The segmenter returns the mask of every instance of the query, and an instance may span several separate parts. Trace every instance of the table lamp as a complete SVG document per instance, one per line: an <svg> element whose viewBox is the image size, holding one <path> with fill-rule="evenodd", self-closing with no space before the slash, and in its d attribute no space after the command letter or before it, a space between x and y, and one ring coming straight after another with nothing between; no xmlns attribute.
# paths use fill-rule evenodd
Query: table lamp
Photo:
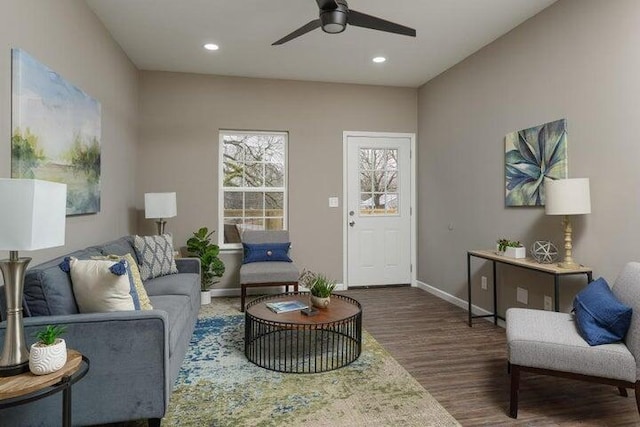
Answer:
<svg viewBox="0 0 640 427"><path fill-rule="evenodd" d="M26 345L23 327L22 305L23 295L24 275L31 258L17 256L19 250L29 251L65 245L66 204L67 186L63 184L37 180L21 179L0 179L0 198L2 205L0 212L0 250L9 250L9 259L0 260L0 267L4 280L4 287L7 310L7 323L2 351L0 358L0 377L13 376L28 371L29 351Z"/></svg>
<svg viewBox="0 0 640 427"><path fill-rule="evenodd" d="M572 257L572 228L569 216L574 215L587 214L591 213L589 178L574 178L572 179L550 180L545 180L545 210L547 215L563 215L565 257L563 261L558 264L561 268L576 268L580 265L575 263Z"/></svg>
<svg viewBox="0 0 640 427"><path fill-rule="evenodd" d="M171 218L177 215L176 192L166 192L164 193L145 193L145 219L156 219L157 233L160 235L164 234L164 231L166 223L165 218Z"/></svg>

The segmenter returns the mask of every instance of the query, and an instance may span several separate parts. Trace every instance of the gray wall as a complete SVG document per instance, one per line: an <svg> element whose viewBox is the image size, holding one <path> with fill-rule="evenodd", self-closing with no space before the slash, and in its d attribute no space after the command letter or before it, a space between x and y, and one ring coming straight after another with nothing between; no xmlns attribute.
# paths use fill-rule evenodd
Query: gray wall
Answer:
<svg viewBox="0 0 640 427"><path fill-rule="evenodd" d="M135 172L138 113L137 101L138 93L137 70L111 38L101 23L82 0L3 0L0 11L0 133L3 141L0 145L0 177L10 177L11 93L11 48L21 48L57 72L70 82L101 102L102 108L102 210L98 215L67 217L66 243L64 247L22 254L35 258L31 265L55 255L132 232L135 225L134 207L135 197L133 181Z"/></svg>
<svg viewBox="0 0 640 427"><path fill-rule="evenodd" d="M342 208L328 208L328 196L339 196L342 207L342 132L348 130L399 132L416 132L417 116L417 90L413 88L397 88L210 76L203 75L146 71L141 73L140 90L140 149L136 182L139 232L154 232L154 222L144 219L144 192L177 191L178 215L168 221L167 230L173 233L176 246L184 245L191 232L202 226L218 229L218 129L276 130L289 132L289 227L293 244L292 255L299 266L323 272L341 283L342 279ZM238 254L224 254L228 272L218 288L238 287L237 271L240 258Z"/></svg>
<svg viewBox="0 0 640 427"><path fill-rule="evenodd" d="M574 218L574 259L594 268L595 277L601 275L612 281L626 261L638 260L640 206L637 185L640 179L638 134L640 130L640 48L640 1L562 0L423 86L419 89L419 280L466 300L466 250L491 248L500 237L523 240L529 246L534 240L549 239L561 244L563 236L559 217L546 217L543 208L504 208L504 135L510 132L562 118L568 119L569 177L589 177L591 181L592 214ZM502 274L501 307L519 305L515 303L515 284L529 288L530 306L542 308L542 294L551 295L551 282L545 275L525 274L507 267ZM570 283L562 288L561 308L568 310L575 292L583 282ZM490 275L490 270L484 267L474 274L474 294L488 306L488 293L480 290L480 274Z"/></svg>

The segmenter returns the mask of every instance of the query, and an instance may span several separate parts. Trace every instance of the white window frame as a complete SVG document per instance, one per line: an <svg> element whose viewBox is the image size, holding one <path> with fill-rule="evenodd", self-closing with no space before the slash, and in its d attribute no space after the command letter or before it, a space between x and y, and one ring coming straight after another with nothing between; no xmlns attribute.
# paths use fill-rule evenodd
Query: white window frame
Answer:
<svg viewBox="0 0 640 427"><path fill-rule="evenodd" d="M224 136L229 134L238 135L276 135L284 137L284 178L283 187L251 187L251 189L261 191L283 192L283 230L288 230L288 155L289 135L287 131L254 131L223 129L219 129L218 158L218 244L222 250L236 251L242 249L242 243L224 243L224 191L236 191L243 192L252 191L245 187L223 187L224 179Z"/></svg>

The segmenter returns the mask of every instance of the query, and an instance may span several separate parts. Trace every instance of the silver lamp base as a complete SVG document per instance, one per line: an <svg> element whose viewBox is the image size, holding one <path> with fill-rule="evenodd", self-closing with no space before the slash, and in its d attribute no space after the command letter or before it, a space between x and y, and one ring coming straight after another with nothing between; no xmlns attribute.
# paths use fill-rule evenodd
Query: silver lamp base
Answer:
<svg viewBox="0 0 640 427"><path fill-rule="evenodd" d="M158 235L160 235L164 234L165 230L166 220L165 220L161 218L155 221L156 223L157 231Z"/></svg>
<svg viewBox="0 0 640 427"><path fill-rule="evenodd" d="M27 266L32 258L18 258L18 251L10 251L10 258L0 261L0 269L3 275L5 286L5 294L7 309L7 325L4 339L4 343L0 357L0 377L7 377L20 374L29 370L29 351L25 341L22 307L24 276Z"/></svg>

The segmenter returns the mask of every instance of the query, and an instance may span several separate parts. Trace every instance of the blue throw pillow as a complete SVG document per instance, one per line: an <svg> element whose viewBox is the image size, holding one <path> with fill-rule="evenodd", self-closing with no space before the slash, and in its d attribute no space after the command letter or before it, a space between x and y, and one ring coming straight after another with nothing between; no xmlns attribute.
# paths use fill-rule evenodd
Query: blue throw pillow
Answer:
<svg viewBox="0 0 640 427"><path fill-rule="evenodd" d="M617 342L624 338L629 328L633 309L618 301L607 283L602 277L591 283L575 296L573 305L577 327L582 337L592 346Z"/></svg>
<svg viewBox="0 0 640 427"><path fill-rule="evenodd" d="M243 243L244 253L243 264L255 262L266 262L271 261L292 262L288 255L288 253L290 246L290 242L285 243L263 243L257 244Z"/></svg>

